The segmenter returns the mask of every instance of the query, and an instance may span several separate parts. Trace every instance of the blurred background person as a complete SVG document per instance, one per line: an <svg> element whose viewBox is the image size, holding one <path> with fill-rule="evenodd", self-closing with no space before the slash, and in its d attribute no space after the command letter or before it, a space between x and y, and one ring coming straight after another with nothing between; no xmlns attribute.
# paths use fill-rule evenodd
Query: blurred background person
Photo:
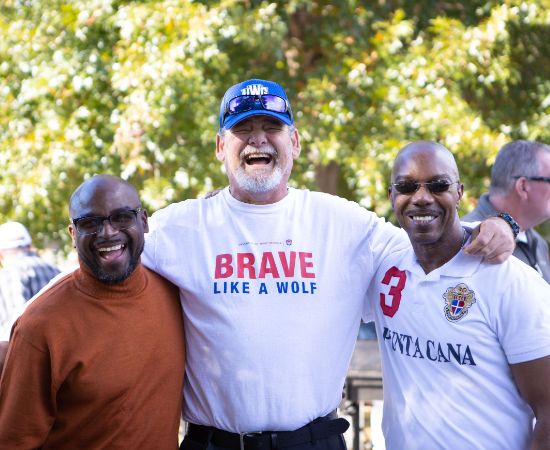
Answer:
<svg viewBox="0 0 550 450"><path fill-rule="evenodd" d="M32 239L25 226L18 222L6 222L0 226L0 262L2 267L0 271L0 328L11 327L22 305L38 292L51 279L58 274L59 270L42 259L35 251L31 249Z"/></svg>
<svg viewBox="0 0 550 450"><path fill-rule="evenodd" d="M480 220L504 211L510 213L520 226L520 231L516 240L516 248L513 255L533 267L550 284L550 260L548 243L533 229L550 218L550 146L536 141L516 140L505 145L499 150L491 172L491 183L489 191L481 196L477 206L473 211L462 218L463 222Z"/></svg>

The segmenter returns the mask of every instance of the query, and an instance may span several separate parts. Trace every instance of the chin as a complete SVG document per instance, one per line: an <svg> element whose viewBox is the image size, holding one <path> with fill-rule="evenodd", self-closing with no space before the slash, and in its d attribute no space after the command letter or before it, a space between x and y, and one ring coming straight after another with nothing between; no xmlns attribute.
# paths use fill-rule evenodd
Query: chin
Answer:
<svg viewBox="0 0 550 450"><path fill-rule="evenodd" d="M419 233L411 232L409 235L410 241L415 244L424 245L428 245L435 244L439 241L440 237L441 236L434 236L430 234L423 233Z"/></svg>
<svg viewBox="0 0 550 450"><path fill-rule="evenodd" d="M98 280L104 283L111 284L115 284L120 283L128 278L132 274L135 269L135 266L128 266L125 270L116 272L106 272L100 269L94 270L94 274Z"/></svg>
<svg viewBox="0 0 550 450"><path fill-rule="evenodd" d="M241 169L237 170L235 174L235 181L241 190L251 193L261 194L271 192L278 188L282 181L283 177L283 171L277 166L272 173L264 175L255 176L251 176Z"/></svg>
<svg viewBox="0 0 550 450"><path fill-rule="evenodd" d="M137 265L137 260L132 259L130 262L122 267L113 267L107 268L100 264L96 264L88 265L91 270L96 278L100 281L107 284L116 284L121 282L127 279L134 271Z"/></svg>

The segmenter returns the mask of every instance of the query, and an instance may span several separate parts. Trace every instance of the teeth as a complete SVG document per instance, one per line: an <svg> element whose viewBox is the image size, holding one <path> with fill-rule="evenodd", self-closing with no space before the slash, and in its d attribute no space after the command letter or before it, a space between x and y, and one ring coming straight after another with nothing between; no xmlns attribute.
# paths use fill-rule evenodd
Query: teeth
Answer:
<svg viewBox="0 0 550 450"><path fill-rule="evenodd" d="M256 159L271 159L271 155L267 154L250 154L252 155L247 155L246 158L247 160Z"/></svg>
<svg viewBox="0 0 550 450"><path fill-rule="evenodd" d="M414 216L412 217L414 221L418 221L423 222L421 221L427 222L432 220L435 219L435 216Z"/></svg>
<svg viewBox="0 0 550 450"><path fill-rule="evenodd" d="M111 247L101 248L98 249L99 252L107 252L112 251L119 250L123 248L123 244L119 244Z"/></svg>

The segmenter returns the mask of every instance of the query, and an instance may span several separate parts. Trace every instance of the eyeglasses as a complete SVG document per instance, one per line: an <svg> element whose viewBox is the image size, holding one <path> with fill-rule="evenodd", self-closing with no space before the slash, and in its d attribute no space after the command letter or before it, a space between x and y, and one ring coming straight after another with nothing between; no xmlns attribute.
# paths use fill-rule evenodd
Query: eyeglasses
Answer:
<svg viewBox="0 0 550 450"><path fill-rule="evenodd" d="M442 193L448 191L451 185L458 183L460 181L451 182L442 180L442 181L419 182L413 181L404 181L396 183L391 184L396 191L401 194L411 194L415 192L422 186L426 187L431 193Z"/></svg>
<svg viewBox="0 0 550 450"><path fill-rule="evenodd" d="M90 216L77 218L72 220L76 230L79 235L91 235L99 233L102 231L104 222L107 220L113 229L118 230L124 230L130 228L136 224L137 214L142 210L141 206L135 209L129 209L117 212L107 216Z"/></svg>
<svg viewBox="0 0 550 450"><path fill-rule="evenodd" d="M522 178L522 177L527 179L527 180L544 182L549 183L550 183L550 177L534 176L515 176L512 178L517 179Z"/></svg>
<svg viewBox="0 0 550 450"><path fill-rule="evenodd" d="M232 98L226 105L224 115L230 115L245 112L256 108L257 101L261 107L266 110L281 113L288 113L292 117L290 106L287 100L278 96L270 94L264 94L262 95L243 95Z"/></svg>

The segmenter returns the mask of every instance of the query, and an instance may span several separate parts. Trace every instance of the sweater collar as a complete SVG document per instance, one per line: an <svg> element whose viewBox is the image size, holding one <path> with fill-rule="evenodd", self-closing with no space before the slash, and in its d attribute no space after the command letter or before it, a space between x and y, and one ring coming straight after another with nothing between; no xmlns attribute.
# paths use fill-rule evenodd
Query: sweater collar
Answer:
<svg viewBox="0 0 550 450"><path fill-rule="evenodd" d="M99 299L119 299L137 295L143 291L147 284L147 280L145 270L140 261L132 274L126 279L119 283L114 284L110 284L99 281L88 266L79 259L79 267L74 273L74 278L78 289L90 296Z"/></svg>

